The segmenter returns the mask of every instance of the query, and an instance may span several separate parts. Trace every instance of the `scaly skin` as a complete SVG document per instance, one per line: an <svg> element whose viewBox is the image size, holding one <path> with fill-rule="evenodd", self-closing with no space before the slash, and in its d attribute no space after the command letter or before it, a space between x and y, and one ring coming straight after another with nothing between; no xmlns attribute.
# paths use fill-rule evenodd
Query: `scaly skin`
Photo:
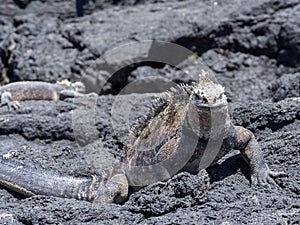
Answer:
<svg viewBox="0 0 300 225"><path fill-rule="evenodd" d="M146 117L138 122L130 132L131 144L125 149L126 154L119 164L100 176L94 176L87 178L75 178L62 176L16 163L6 159L0 160L0 183L9 188L28 195L39 194L81 199L101 203L120 203L126 200L129 193L129 189L134 190L154 182L167 179L179 172L184 171L195 173L215 163L232 149L239 149L251 168L251 180L253 185L265 185L270 183L274 184L273 178L286 174L271 171L265 163L261 149L252 132L240 126L234 126L230 120L227 102L223 87L210 80L207 73L203 71L199 78L199 82L189 85L181 85L165 93L163 97L157 99L157 103L153 105L152 109Z"/></svg>

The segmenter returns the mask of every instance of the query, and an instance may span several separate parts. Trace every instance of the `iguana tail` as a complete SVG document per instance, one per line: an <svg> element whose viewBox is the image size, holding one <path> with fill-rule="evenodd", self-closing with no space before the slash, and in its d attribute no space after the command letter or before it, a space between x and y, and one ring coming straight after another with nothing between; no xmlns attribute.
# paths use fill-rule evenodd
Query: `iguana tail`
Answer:
<svg viewBox="0 0 300 225"><path fill-rule="evenodd" d="M26 165L17 161L0 157L0 184L10 189L26 196L41 195L69 198L75 198L80 200L93 201L97 198L99 192L101 192L102 188L105 184L108 176L99 176L81 177L63 176L54 172L50 172L38 167Z"/></svg>

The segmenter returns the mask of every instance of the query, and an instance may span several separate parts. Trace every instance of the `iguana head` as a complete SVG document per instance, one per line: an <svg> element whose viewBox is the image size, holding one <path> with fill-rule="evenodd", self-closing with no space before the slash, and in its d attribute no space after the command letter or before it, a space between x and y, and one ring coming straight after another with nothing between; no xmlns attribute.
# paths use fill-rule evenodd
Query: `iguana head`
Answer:
<svg viewBox="0 0 300 225"><path fill-rule="evenodd" d="M214 82L209 78L208 73L202 70L202 71L199 75L199 82L193 85L193 88L191 94L191 98L192 104L196 106L198 108L215 108L222 107L227 105L227 101L226 97L224 93L224 89L221 85Z"/></svg>
<svg viewBox="0 0 300 225"><path fill-rule="evenodd" d="M224 88L219 84L215 82L209 78L208 73L202 71L199 77L199 82L192 85L189 93L190 105L187 115L187 123L194 133L199 137L205 140L209 140L213 136L223 135L223 128L227 126L226 124L229 122L228 105L226 97L224 93ZM211 132L213 128L214 132Z"/></svg>

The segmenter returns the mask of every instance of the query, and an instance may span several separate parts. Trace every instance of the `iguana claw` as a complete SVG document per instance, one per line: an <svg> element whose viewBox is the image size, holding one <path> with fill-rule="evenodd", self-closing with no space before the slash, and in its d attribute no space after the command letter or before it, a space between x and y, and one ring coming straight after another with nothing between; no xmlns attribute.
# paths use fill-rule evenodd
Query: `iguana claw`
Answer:
<svg viewBox="0 0 300 225"><path fill-rule="evenodd" d="M288 175L284 172L277 172L270 170L268 166L265 163L264 168L261 168L256 172L251 175L251 185L254 186L260 185L263 186L268 186L273 185L278 186L274 180L274 178L283 177L287 177Z"/></svg>

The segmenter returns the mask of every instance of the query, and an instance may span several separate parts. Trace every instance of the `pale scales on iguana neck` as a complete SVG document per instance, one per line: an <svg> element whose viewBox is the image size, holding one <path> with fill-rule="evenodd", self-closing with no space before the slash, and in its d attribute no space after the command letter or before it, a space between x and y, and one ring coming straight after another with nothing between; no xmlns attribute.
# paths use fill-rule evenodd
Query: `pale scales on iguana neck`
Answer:
<svg viewBox="0 0 300 225"><path fill-rule="evenodd" d="M40 194L45 195L78 199L101 203L122 203L128 198L129 191L147 185L147 181L154 181L162 179L168 179L168 176L183 171L194 173L213 164L232 149L239 149L251 168L251 181L253 185L259 184L263 185L274 182L273 178L284 175L284 173L271 171L265 162L260 146L252 132L242 127L233 125L228 114L228 106L223 87L211 80L206 72L202 71L199 77L199 82L188 85L180 85L172 89L159 98L145 118L139 120L130 133L131 141L130 145L124 149L125 155L119 164L112 168L108 169L106 173L87 177L76 177L66 176L29 166L7 159L0 159L0 184L26 195ZM209 144L219 141L220 133L223 137L214 157L208 164L203 158L208 157L204 153ZM217 117L217 125L222 124L219 134L210 133L218 130L214 127Z"/></svg>

